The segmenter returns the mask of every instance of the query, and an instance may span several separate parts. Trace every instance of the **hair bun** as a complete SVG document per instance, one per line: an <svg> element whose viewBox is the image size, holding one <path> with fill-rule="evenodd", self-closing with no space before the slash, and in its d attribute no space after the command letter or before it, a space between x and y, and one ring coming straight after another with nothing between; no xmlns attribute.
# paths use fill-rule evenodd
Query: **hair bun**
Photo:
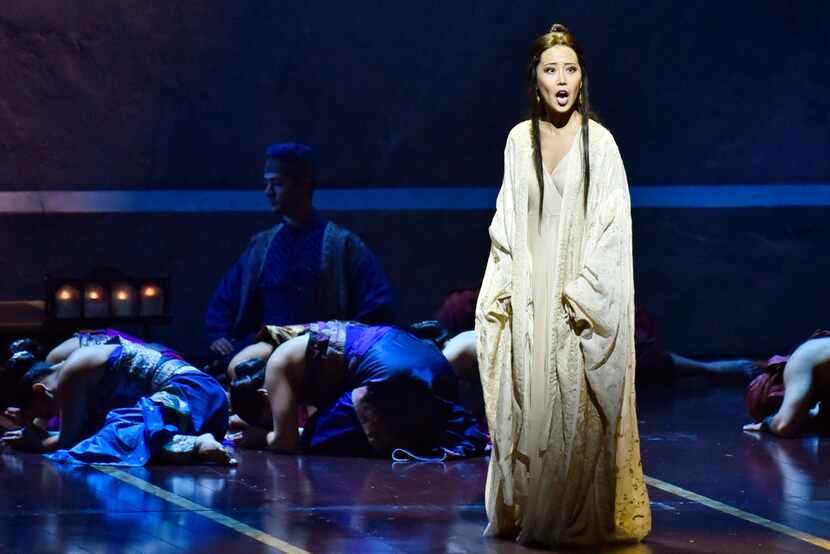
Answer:
<svg viewBox="0 0 830 554"><path fill-rule="evenodd" d="M559 23L554 23L551 27L549 33L569 33L569 32L568 28L564 25Z"/></svg>

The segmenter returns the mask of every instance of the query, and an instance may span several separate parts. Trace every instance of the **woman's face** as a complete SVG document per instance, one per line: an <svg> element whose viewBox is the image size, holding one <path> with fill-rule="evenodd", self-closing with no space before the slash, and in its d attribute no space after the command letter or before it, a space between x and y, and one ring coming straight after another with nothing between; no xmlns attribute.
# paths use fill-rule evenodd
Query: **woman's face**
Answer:
<svg viewBox="0 0 830 554"><path fill-rule="evenodd" d="M542 53L537 69L537 85L540 95L548 110L557 113L567 113L572 110L577 101L582 80L582 73L576 53L572 48L562 45L557 45L546 50Z"/></svg>

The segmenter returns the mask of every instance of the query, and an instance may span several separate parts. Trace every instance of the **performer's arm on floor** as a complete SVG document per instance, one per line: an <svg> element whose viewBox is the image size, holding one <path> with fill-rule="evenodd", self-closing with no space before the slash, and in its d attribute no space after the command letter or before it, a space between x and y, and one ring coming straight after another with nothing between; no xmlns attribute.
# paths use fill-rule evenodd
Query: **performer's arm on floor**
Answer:
<svg viewBox="0 0 830 554"><path fill-rule="evenodd" d="M49 452L73 447L81 440L88 411L88 392L91 381L96 381L103 372L108 358L116 346L95 346L80 349L72 353L66 361L59 375L56 390L60 419L60 428L58 433L50 436L44 442L44 451Z"/></svg>
<svg viewBox="0 0 830 554"><path fill-rule="evenodd" d="M4 432L0 438L0 443L5 446L9 446L18 450L30 452L41 452L43 447L43 439L49 435L43 428L35 424L33 419L24 412L20 411L14 412L7 410L5 416L12 416L4 423L8 424Z"/></svg>
<svg viewBox="0 0 830 554"><path fill-rule="evenodd" d="M266 442L269 449L280 453L295 453L299 441L298 418L298 404L297 393L305 367L305 358L309 338L307 334L290 340L279 346L270 358L266 367L265 385L270 403L273 421L273 430L267 434Z"/></svg>
<svg viewBox="0 0 830 554"><path fill-rule="evenodd" d="M47 453L74 446L80 440L87 413L87 390L89 382L101 371L114 346L96 346L98 347L83 348L73 353L60 367L54 391L47 394L53 394L61 420L61 427L58 433L50 434L28 421L21 429L7 433L3 438L4 442L22 450ZM48 391L47 387L42 383L36 383L34 387L42 387Z"/></svg>
<svg viewBox="0 0 830 554"><path fill-rule="evenodd" d="M799 435L805 428L809 427L811 416L810 409L815 403L811 393L812 381L809 377L809 373L805 375L801 373L792 379L788 379L785 372L786 391L782 405L776 414L766 421L764 429L772 434L783 437L794 437Z"/></svg>
<svg viewBox="0 0 830 554"><path fill-rule="evenodd" d="M63 448L72 448L80 439L87 412L87 393L83 373L78 371L69 371L65 369L60 376L58 384L57 397L59 405L60 419L60 428L57 434L51 435L44 440L43 452L51 452Z"/></svg>

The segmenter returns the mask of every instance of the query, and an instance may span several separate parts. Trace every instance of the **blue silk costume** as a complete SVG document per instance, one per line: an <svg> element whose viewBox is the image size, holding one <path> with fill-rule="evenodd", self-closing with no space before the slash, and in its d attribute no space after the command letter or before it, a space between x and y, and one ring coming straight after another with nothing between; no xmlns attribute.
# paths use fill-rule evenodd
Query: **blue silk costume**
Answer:
<svg viewBox="0 0 830 554"><path fill-rule="evenodd" d="M387 323L394 320L395 312L392 288L374 254L354 233L315 216L300 229L282 222L271 229L255 235L242 255L226 273L213 294L205 316L205 335L209 342L222 338L235 339L241 349L264 324L283 325L326 319L345 319L373 323Z"/></svg>
<svg viewBox="0 0 830 554"><path fill-rule="evenodd" d="M219 442L223 440L229 417L227 396L216 380L180 359L121 338L108 360L103 378L88 394L89 409L84 434L86 438L73 447L46 456L54 461L65 463L128 466L143 466L164 450L170 453L194 453L196 436L210 432Z"/></svg>
<svg viewBox="0 0 830 554"><path fill-rule="evenodd" d="M487 437L480 432L476 420L458 404L458 382L451 365L435 345L394 327L374 326L336 321L293 326L267 326L257 337L277 345L291 338L305 334L309 335L304 376L299 393L299 403L316 406L317 412L308 420L301 437L301 446L309 453L333 455L374 455L356 414L352 398L352 390L367 386L367 398L382 415L384 422L398 431L399 442L395 455L402 453L408 458L427 458L431 460L466 457L484 454L487 447Z"/></svg>

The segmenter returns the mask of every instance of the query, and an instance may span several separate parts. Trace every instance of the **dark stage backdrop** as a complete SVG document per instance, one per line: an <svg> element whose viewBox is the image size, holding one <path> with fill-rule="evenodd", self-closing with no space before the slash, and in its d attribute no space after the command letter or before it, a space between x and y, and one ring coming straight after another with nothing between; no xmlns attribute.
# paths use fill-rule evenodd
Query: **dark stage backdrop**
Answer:
<svg viewBox="0 0 830 554"><path fill-rule="evenodd" d="M313 144L319 152L321 187L474 187L499 185L505 133L525 115L526 49L554 20L568 24L585 45L593 104L620 144L632 185L741 185L830 183L828 3L821 1L781 2L416 2L136 1L93 3L65 0L0 2L0 194L9 191L155 189L259 189L262 151L269 142L295 139ZM758 355L782 349L827 322L829 261L825 246L830 227L825 207L748 209L634 209L636 270L639 299L659 316L668 345L685 354ZM79 273L107 264L138 273L173 273L175 321L156 336L188 352L198 352L201 316L213 285L253 232L273 222L267 214L15 214L13 206L0 216L0 300L39 297L43 273ZM401 294L402 322L428 317L449 288L478 280L483 272L489 211L403 212L332 212L332 217L360 233L378 253Z"/></svg>
<svg viewBox="0 0 830 554"><path fill-rule="evenodd" d="M633 184L733 184L823 182L830 171L828 18L830 9L824 0L794 2L786 7L774 1L500 2L308 2L189 0L127 0L92 3L72 0L5 1L0 4L0 185L1 189L256 187L262 150L270 140L301 139L317 146L322 164L321 181L326 186L493 185L500 179L501 152L507 130L525 115L525 58L530 41L557 20L568 24L585 45L595 107L619 141Z"/></svg>

